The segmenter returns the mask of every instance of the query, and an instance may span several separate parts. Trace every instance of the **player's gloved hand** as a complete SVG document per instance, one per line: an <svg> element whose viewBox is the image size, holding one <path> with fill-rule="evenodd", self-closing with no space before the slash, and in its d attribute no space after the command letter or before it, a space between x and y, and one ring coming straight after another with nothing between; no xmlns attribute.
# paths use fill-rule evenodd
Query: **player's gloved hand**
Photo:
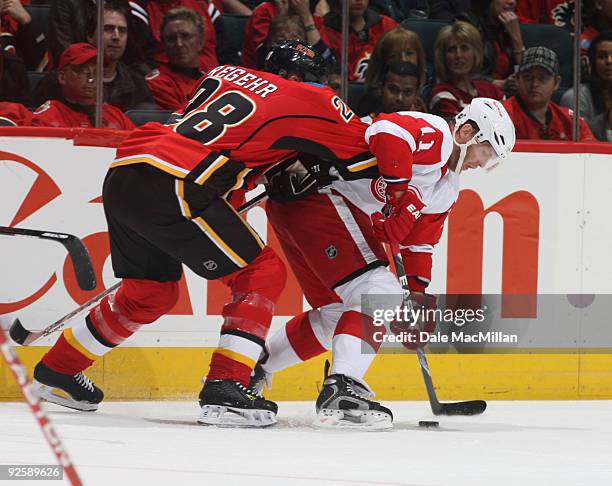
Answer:
<svg viewBox="0 0 612 486"><path fill-rule="evenodd" d="M413 350L426 347L429 341L426 336L435 331L436 325L435 316L435 312L426 312L437 309L437 300L436 296L430 294L419 292L411 292L409 296L405 299L405 305L409 307L409 311L408 315L412 316L416 319L397 321L390 322L390 331L397 336L402 336L401 343L407 348Z"/></svg>
<svg viewBox="0 0 612 486"><path fill-rule="evenodd" d="M425 205L421 199L416 189L409 187L399 200L395 202L391 199L389 214L386 218L381 212L377 212L371 215L374 232L377 238L381 241L393 244L398 244L408 236L417 220L421 216L421 211Z"/></svg>
<svg viewBox="0 0 612 486"><path fill-rule="evenodd" d="M312 166L304 166L300 164L302 171L284 170L273 176L268 184L266 184L266 191L270 199L282 203L298 199L317 192L319 188L325 187L331 184L337 177L330 175L328 166L316 164Z"/></svg>

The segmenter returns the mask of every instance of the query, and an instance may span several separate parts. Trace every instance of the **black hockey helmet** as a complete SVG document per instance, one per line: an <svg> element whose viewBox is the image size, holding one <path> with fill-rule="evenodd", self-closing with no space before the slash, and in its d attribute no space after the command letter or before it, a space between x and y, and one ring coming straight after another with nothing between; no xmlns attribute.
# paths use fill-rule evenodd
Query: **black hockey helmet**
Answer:
<svg viewBox="0 0 612 486"><path fill-rule="evenodd" d="M302 81L324 83L327 72L325 62L322 57L316 54L312 48L306 43L300 40L287 40L273 47L266 57L264 68L265 71L284 76L291 74L296 74L300 76Z"/></svg>

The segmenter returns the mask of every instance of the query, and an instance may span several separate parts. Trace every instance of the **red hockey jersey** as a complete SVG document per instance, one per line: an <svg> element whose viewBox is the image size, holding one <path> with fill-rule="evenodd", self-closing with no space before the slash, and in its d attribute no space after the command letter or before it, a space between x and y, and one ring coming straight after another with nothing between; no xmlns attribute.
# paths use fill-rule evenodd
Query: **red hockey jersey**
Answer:
<svg viewBox="0 0 612 486"><path fill-rule="evenodd" d="M208 2L196 0L154 0L146 2L146 7L150 28L154 38L157 42L155 54L155 60L161 63L168 62L168 59L161 45L161 25L164 15L170 10L177 7L184 7L193 10L202 16L205 33L204 44L200 53L200 68L205 71L218 65L216 53L217 44L216 31L208 10Z"/></svg>
<svg viewBox="0 0 612 486"><path fill-rule="evenodd" d="M384 33L398 25L393 19L369 9L364 14L366 24L364 30L358 33L351 29L349 33L348 72L349 81L358 82L364 82L369 59L377 42ZM337 60L341 61L341 45L342 41L341 26L341 16L330 11L324 18L314 17L315 23L323 41L332 51Z"/></svg>
<svg viewBox="0 0 612 486"><path fill-rule="evenodd" d="M27 126L31 125L32 117L32 113L24 106L22 104L10 102L0 102L0 119L9 122L5 124L10 124L18 126Z"/></svg>
<svg viewBox="0 0 612 486"><path fill-rule="evenodd" d="M471 102L474 97L464 91L459 89L452 84L447 82L435 84L431 92L431 100L429 106L430 112L448 119L456 115ZM472 83L477 92L477 97L486 97L496 99L501 101L504 96L503 92L492 83L485 80L473 80Z"/></svg>
<svg viewBox="0 0 612 486"><path fill-rule="evenodd" d="M241 55L241 62L243 66L255 69L257 66L257 58L256 54L259 47L265 40L268 34L270 22L277 16L278 10L274 2L263 2L254 9L246 24L244 40Z"/></svg>
<svg viewBox="0 0 612 486"><path fill-rule="evenodd" d="M193 70L194 74L199 73L197 78L189 75L186 70L175 70L167 64L160 64L158 68L154 70L145 77L147 83L157 105L164 109L175 111L179 110L186 105L190 97L202 74L199 70Z"/></svg>
<svg viewBox="0 0 612 486"><path fill-rule="evenodd" d="M570 109L560 106L553 102L550 103L547 115L547 122L543 125L531 115L517 96L514 96L503 102L504 106L515 124L517 139L554 140L572 140L573 126L573 113ZM586 142L597 141L585 120L581 116L580 121L580 141Z"/></svg>
<svg viewBox="0 0 612 486"><path fill-rule="evenodd" d="M114 166L145 162L180 178L187 177L194 168L204 173L196 178L203 183L211 173L232 160L245 164L247 169L242 178L254 168L261 169L294 156L300 151L325 159L341 160L349 173L359 173L375 166L376 162L369 153L363 135L366 127L331 89L287 80L273 74L232 66L221 66L210 71L197 87L191 100L182 113L176 115L165 125L150 122L135 131L119 146ZM217 156L208 159L206 169L200 163L212 154Z"/></svg>
<svg viewBox="0 0 612 486"><path fill-rule="evenodd" d="M49 100L39 107L34 113L32 120L32 126L61 127L72 127L93 128L95 124L93 115L82 111L77 111L59 100ZM135 126L130 119L123 114L118 108L108 104L104 104L102 115L102 128L107 128L129 130L133 130Z"/></svg>

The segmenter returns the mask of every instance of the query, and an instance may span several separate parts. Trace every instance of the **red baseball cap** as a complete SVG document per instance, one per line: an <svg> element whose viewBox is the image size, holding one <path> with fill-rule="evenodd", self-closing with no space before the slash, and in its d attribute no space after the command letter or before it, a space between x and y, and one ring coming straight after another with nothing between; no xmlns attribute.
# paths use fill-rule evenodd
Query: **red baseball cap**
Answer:
<svg viewBox="0 0 612 486"><path fill-rule="evenodd" d="M68 46L61 55L58 68L61 69L68 65L81 65L86 63L97 56L97 49L92 45L88 43L75 43Z"/></svg>

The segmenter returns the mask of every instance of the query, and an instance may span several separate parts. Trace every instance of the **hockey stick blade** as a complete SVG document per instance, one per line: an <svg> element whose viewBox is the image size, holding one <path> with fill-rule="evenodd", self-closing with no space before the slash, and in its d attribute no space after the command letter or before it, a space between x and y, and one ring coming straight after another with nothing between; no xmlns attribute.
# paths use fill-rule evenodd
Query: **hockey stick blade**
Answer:
<svg viewBox="0 0 612 486"><path fill-rule="evenodd" d="M17 317L9 329L9 335L13 341L21 345L25 344L27 339L31 332L24 328L19 319Z"/></svg>
<svg viewBox="0 0 612 486"><path fill-rule="evenodd" d="M49 231L37 230L0 226L0 235L19 236L49 240L62 244L68 252L73 265L76 278L80 288L84 290L92 290L97 286L95 274L93 269L88 251L80 239L74 235Z"/></svg>
<svg viewBox="0 0 612 486"><path fill-rule="evenodd" d="M487 402L482 400L471 400L471 401L439 403L439 409L434 411L434 415L445 415L449 416L458 415L466 416L483 414L487 407Z"/></svg>

